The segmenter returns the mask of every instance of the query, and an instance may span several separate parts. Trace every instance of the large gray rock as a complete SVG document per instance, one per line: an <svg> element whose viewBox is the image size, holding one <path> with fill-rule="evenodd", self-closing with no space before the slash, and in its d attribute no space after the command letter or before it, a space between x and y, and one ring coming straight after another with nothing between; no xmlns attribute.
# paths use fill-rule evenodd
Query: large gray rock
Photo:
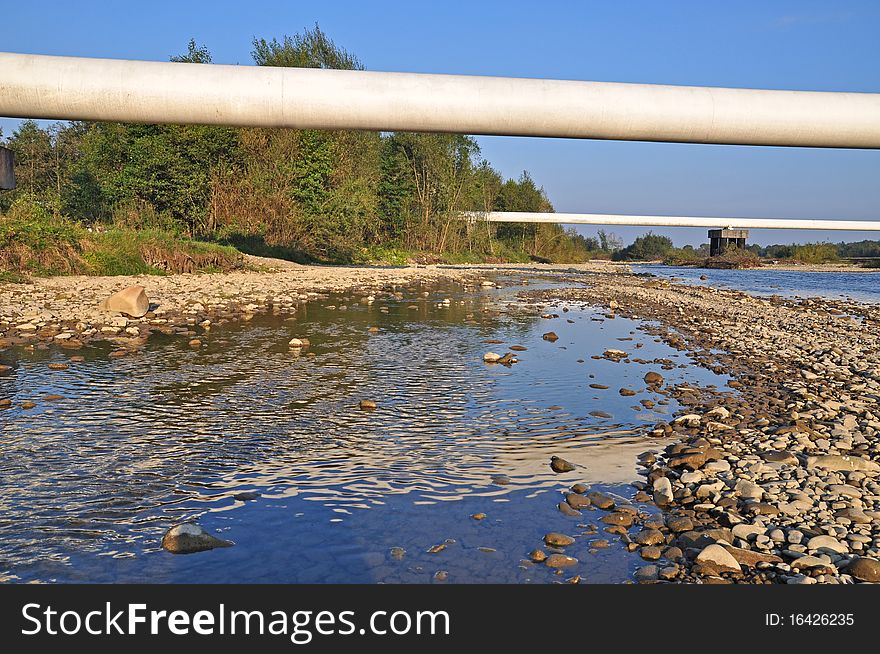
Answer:
<svg viewBox="0 0 880 654"><path fill-rule="evenodd" d="M209 533L200 526L192 523L184 523L170 528L163 537L162 546L166 551L177 554L186 554L204 551L222 547L232 547L233 542L217 538Z"/></svg>
<svg viewBox="0 0 880 654"><path fill-rule="evenodd" d="M148 312L150 303L143 286L131 286L112 295L103 302L101 306L104 310L115 312L123 313L132 317L139 318L143 316Z"/></svg>

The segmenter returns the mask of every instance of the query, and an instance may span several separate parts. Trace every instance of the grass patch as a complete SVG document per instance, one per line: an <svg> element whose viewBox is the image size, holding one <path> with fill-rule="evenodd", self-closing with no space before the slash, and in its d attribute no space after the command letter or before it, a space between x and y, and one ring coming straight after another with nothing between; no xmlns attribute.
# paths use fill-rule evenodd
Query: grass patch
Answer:
<svg viewBox="0 0 880 654"><path fill-rule="evenodd" d="M242 256L235 248L183 238L171 232L155 229L138 230L122 227L88 229L80 224L52 214L32 198L22 197L13 205L8 213L0 216L0 274L3 281L23 280L28 276L48 276L68 274L103 275L135 275L224 271L242 267Z"/></svg>

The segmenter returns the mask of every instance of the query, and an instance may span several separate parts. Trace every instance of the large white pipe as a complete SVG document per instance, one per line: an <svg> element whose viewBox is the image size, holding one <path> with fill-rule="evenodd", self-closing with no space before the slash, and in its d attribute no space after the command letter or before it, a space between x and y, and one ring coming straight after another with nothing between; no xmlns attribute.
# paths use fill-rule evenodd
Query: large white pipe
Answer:
<svg viewBox="0 0 880 654"><path fill-rule="evenodd" d="M880 231L880 221L748 218L635 215L586 213L484 212L467 212L464 217L474 220L486 220L490 222L577 224L604 225L659 226L747 229L751 228L764 229L838 230L855 231Z"/></svg>
<svg viewBox="0 0 880 654"><path fill-rule="evenodd" d="M431 132L729 144L858 148L880 148L880 94L763 90L447 75L214 65L98 59L0 53L0 116L30 118L304 128Z"/></svg>

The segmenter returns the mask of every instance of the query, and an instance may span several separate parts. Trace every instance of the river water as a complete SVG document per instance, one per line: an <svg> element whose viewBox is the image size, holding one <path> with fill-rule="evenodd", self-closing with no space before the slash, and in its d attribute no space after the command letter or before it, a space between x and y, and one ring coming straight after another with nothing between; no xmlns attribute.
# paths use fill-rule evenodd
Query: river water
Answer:
<svg viewBox="0 0 880 654"><path fill-rule="evenodd" d="M803 272L799 271L758 269L735 270L693 268L649 264L634 267L634 272L648 272L662 277L675 278L680 283L705 285L735 289L759 295L777 295L785 297L821 297L833 299L849 299L865 302L880 303L880 272Z"/></svg>
<svg viewBox="0 0 880 654"><path fill-rule="evenodd" d="M566 487L583 480L598 489L631 498L637 453L664 445L645 436L645 427L665 419L677 408L674 399L649 411L639 399L664 399L647 391L643 374L660 366L590 359L612 346L644 359L668 358L676 368L662 371L668 382L723 386L726 379L689 364L686 355L655 341L629 319L606 319L596 308L568 306L526 307L515 300L522 278L500 278L502 288L467 292L452 287L404 288L402 298L380 298L371 305L344 295L305 304L294 318L260 315L249 322L216 326L201 336L202 349L188 348L188 337L154 335L139 354L109 358L110 345L89 346L73 353L86 357L65 371L50 371L49 362L67 362L71 353L53 348L0 352L0 362L14 366L0 377L0 397L12 400L12 408L0 409L0 579L44 582L359 582L430 583L438 571L447 571L449 582L547 583L563 579L544 566L522 565L550 530L581 534L589 524L599 526L600 536L579 538L566 552L583 562L565 576L579 574L584 582L621 582L629 579L641 560L626 552L613 536L610 548L591 549L591 538L602 538L599 511L568 519L555 509ZM164 530L179 521L192 520L236 545L225 549L175 556L160 549ZM508 367L482 363L483 352L504 352L514 343L528 348ZM558 454L579 466L575 473L555 474L547 463ZM287 347L291 336L309 337L312 347L297 353ZM359 399L376 399L378 410L361 412ZM253 501L239 501L232 496L250 490L261 494ZM640 392L623 398L617 390L624 385ZM553 344L541 334L553 330L561 337ZM590 383L608 384L608 391L589 388ZM404 548L403 559L391 555L392 548ZM26 410L19 405L31 399L37 406ZM533 279L530 289L551 284ZM559 317L542 319L540 313L558 313Z"/></svg>

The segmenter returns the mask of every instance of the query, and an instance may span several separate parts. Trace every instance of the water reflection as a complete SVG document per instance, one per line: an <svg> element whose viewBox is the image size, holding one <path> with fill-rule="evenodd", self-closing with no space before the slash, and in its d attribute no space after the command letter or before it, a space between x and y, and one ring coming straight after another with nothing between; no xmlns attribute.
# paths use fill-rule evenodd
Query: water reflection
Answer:
<svg viewBox="0 0 880 654"><path fill-rule="evenodd" d="M555 491L582 479L612 490L634 478L634 455L647 447L641 426L661 419L674 405L641 406L639 399L664 400L649 393L641 379L648 367L589 358L609 347L636 348L640 358L667 357L679 364L687 359L636 330L638 324L576 308L552 320L538 319L536 309L517 303L512 290L470 293L444 289L407 289L400 297L366 303L356 297L336 297L308 305L294 319L263 315L244 325L222 325L200 336L205 347L195 352L183 337L155 336L140 354L113 359L105 346L82 351L87 360L64 371L50 371L46 364L69 356L56 350L8 351L1 356L16 369L0 378L0 398L12 399L14 407L0 412L0 569L24 579L71 581L428 581L438 566L450 571L450 581L551 581L547 569L519 569L518 562L548 530L573 527L555 508ZM159 537L172 522L194 518L239 543L235 548L176 558L158 550ZM622 580L629 574L632 560L611 549L591 556L590 581ZM483 364L482 353L516 344L526 347L513 367ZM724 383L706 371L689 367L664 373L672 380ZM579 465L577 472L557 476L547 464L554 453ZM298 353L286 345L292 336L309 338L312 346ZM256 501L237 501L231 496L244 490L261 493ZM376 411L361 411L357 403L366 397L378 402ZM388 558L391 546L408 550L403 562ZM430 545L453 540L440 554L426 554ZM542 340L540 334L552 329L561 336L555 344ZM634 398L617 394L622 385L640 391ZM467 517L479 510L490 516L480 523ZM33 410L17 408L27 398L38 402ZM589 388L596 381L609 385L608 391ZM613 417L600 419L589 414L599 410ZM42 401L48 393L64 399Z"/></svg>

